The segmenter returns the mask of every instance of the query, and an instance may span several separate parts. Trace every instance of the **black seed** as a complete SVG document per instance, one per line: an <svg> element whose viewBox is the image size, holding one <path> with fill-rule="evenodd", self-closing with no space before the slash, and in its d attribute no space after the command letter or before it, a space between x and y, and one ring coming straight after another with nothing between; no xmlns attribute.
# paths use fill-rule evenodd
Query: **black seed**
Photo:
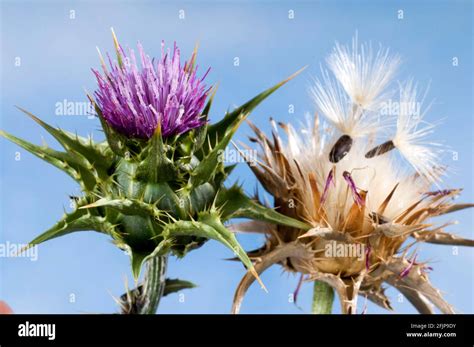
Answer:
<svg viewBox="0 0 474 347"><path fill-rule="evenodd" d="M375 147L366 153L365 156L367 158L372 158L376 156L381 155L394 149L395 147L394 143L390 140L388 141L383 143L382 144Z"/></svg>
<svg viewBox="0 0 474 347"><path fill-rule="evenodd" d="M351 137L347 135L342 135L337 141L332 148L329 154L329 158L330 162L335 163L339 162L341 159L345 157L350 150L352 145L353 141Z"/></svg>

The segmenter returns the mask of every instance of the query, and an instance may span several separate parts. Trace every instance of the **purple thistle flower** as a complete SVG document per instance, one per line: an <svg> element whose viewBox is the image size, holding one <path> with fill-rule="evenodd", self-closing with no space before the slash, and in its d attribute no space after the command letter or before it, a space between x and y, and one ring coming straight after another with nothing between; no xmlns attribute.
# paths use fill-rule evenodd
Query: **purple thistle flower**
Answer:
<svg viewBox="0 0 474 347"><path fill-rule="evenodd" d="M164 41L161 45L161 58L156 62L144 53L142 45L138 42L138 49L141 68L138 67L134 51L130 49L128 56L120 45L116 45L118 63L112 61L107 54L111 70L107 69L102 59L103 74L96 70L92 69L97 79L99 88L95 93L98 105L106 122L118 132L128 137L146 139L151 138L159 123L163 137L181 134L201 126L207 121L200 116L209 90L203 81L209 70L200 78L196 77L195 58L194 53L190 61L181 66L180 61L180 52L175 43L172 58L169 49L165 54Z"/></svg>

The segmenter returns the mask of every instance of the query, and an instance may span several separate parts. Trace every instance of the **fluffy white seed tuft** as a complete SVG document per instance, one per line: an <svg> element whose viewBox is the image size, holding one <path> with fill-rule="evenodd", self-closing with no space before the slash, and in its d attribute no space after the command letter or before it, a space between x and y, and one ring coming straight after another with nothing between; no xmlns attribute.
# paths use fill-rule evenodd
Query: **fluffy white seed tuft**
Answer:
<svg viewBox="0 0 474 347"><path fill-rule="evenodd" d="M402 155L413 167L417 173L434 183L440 179L439 161L442 150L440 144L427 140L430 134L434 133L435 124L430 124L423 120L424 116L429 108L428 106L422 113L421 108L426 94L419 100L417 86L411 79L404 84L400 84L400 94L399 113L397 121L397 127L393 142Z"/></svg>

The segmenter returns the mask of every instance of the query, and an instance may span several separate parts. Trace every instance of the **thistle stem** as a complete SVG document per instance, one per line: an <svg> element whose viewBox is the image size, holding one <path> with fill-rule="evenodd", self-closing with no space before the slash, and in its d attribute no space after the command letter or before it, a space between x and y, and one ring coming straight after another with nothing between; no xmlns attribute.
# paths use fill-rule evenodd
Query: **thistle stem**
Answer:
<svg viewBox="0 0 474 347"><path fill-rule="evenodd" d="M140 299L141 303L138 314L155 314L158 308L160 300L163 295L165 287L165 279L168 257L166 256L156 256L148 260L143 287L143 293Z"/></svg>
<svg viewBox="0 0 474 347"><path fill-rule="evenodd" d="M313 314L332 314L332 309L334 298L334 291L332 287L328 284L322 281L315 281L314 284L313 294L312 311Z"/></svg>
<svg viewBox="0 0 474 347"><path fill-rule="evenodd" d="M125 293L120 298L121 314L155 314L156 312L161 298L164 294L166 283L165 277L167 265L167 255L165 256L156 256L147 261L146 266L146 270L143 283L136 288Z"/></svg>

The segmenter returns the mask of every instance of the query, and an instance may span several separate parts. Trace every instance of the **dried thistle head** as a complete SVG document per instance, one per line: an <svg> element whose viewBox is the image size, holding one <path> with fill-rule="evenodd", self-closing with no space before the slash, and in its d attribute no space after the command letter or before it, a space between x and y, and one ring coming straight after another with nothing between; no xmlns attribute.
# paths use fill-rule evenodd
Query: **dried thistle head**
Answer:
<svg viewBox="0 0 474 347"><path fill-rule="evenodd" d="M354 52L338 47L328 60L336 80L324 73L326 84L319 82L311 89L319 110L328 122L326 127L316 115L309 125L298 131L289 124L272 122L273 129L271 139L251 124L256 136L250 139L261 148L258 162L249 166L266 191L274 197L274 206L280 213L305 221L313 226L309 231L257 222L252 222L235 226L235 230L264 232L267 237L265 246L249 255L257 259L256 270L261 272L273 264L280 264L288 271L301 273L311 280L321 280L331 285L339 295L343 313L355 313L357 296L362 295L387 309L391 308L388 298L384 294L383 282L398 288L421 313L433 313L432 303L445 313L455 312L428 280L426 263L418 262L414 247L419 242L473 246L473 241L457 237L442 230L448 225L437 225L434 217L469 207L474 204L456 204L452 201L462 189L438 189L443 171L439 165L439 148L427 139L434 126L423 122L423 111L413 112L407 103L418 103L416 85L411 81L400 85L399 111L396 120L382 112L390 94L385 92L398 58L390 58L385 49L374 55L364 45L360 51L354 46ZM241 282L235 296L233 311L238 313L243 296L253 279L247 274Z"/></svg>

